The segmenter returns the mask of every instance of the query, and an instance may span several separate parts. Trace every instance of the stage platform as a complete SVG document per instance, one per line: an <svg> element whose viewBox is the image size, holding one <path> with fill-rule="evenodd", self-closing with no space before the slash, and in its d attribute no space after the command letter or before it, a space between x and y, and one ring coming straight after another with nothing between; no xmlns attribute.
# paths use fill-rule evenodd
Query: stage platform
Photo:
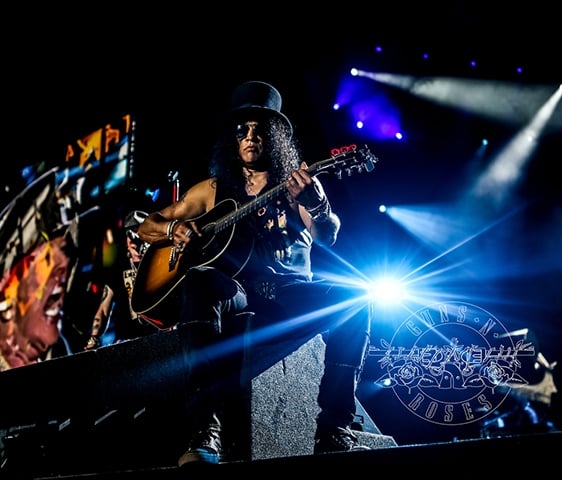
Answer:
<svg viewBox="0 0 562 480"><path fill-rule="evenodd" d="M381 432L358 401L358 417L354 428L364 444L372 449L367 451L318 455L313 454L314 419L317 412L316 397L321 373L324 344L318 335L299 347L276 345L273 357L271 348L257 349L246 343L246 375L248 386L235 411L236 419L224 426L239 443L231 448L230 460L218 465L187 465L179 469L175 463L184 450L189 434L181 424L182 415L175 401L181 384L178 375L177 359L179 345L176 333L172 331L5 372L0 375L0 391L12 393L3 397L0 418L0 480L72 479L76 478L121 479L157 479L194 478L199 474L291 474L335 467L351 467L341 472L350 475L369 473L365 468L373 467L372 475L380 475L380 466L395 466L397 472L407 465L448 466L431 470L431 475L440 478L462 478L468 472L522 473L517 469L530 468L540 473L552 468L559 470L559 458L554 454L562 445L562 433L557 432L419 445L398 445L392 437Z"/></svg>
<svg viewBox="0 0 562 480"><path fill-rule="evenodd" d="M363 476L376 478L384 474L400 474L409 473L439 479L458 479L491 478L491 474L505 479L507 474L535 478L549 477L558 478L561 470L559 453L562 442L562 432L534 434L497 438L469 440L421 445L397 446L350 453L339 453L264 459L244 462L222 463L217 465L201 464L192 464L181 467L165 466L154 468L111 471L86 472L64 476L46 476L33 478L45 480L83 479L94 478L101 480L118 479L153 480L196 479L201 475L217 478L226 475L274 475L278 478L284 475L316 475L325 472L339 473L349 476Z"/></svg>

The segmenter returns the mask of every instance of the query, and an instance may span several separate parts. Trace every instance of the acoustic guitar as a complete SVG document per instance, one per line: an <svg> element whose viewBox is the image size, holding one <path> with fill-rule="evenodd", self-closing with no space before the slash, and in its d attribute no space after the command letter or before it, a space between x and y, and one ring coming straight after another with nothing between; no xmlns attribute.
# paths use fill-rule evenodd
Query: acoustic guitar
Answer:
<svg viewBox="0 0 562 480"><path fill-rule="evenodd" d="M166 305L190 268L217 264L234 278L240 273L248 261L253 250L253 242L237 242L237 256L231 256L229 247L233 246L237 222L286 193L286 186L284 182L242 205L238 205L236 201L228 199L222 201L209 211L188 221L195 222L202 236L192 237L187 245L181 250L169 242L150 245L140 263L132 293L131 306L142 318L160 329L168 329L176 323L171 305ZM333 173L340 179L345 175L350 176L353 172L372 171L378 159L366 147L359 149L353 146L340 153L312 165L306 170L310 175L315 176L324 173Z"/></svg>

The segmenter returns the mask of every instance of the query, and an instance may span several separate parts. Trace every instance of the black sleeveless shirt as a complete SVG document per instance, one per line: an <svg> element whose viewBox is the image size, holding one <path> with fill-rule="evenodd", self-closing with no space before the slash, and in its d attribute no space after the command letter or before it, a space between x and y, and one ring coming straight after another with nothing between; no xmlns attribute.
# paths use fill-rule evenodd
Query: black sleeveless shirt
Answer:
<svg viewBox="0 0 562 480"><path fill-rule="evenodd" d="M281 195L255 212L251 213L237 227L239 233L245 237L242 241L253 243L253 248L245 265L236 278L251 281L262 280L273 281L280 285L289 284L298 281L308 281L312 280L311 260L312 236L303 223L299 215L290 205L285 195ZM221 200L220 187L217 191L216 204ZM247 202L251 201L254 197L247 196ZM261 193L265 193L267 185Z"/></svg>

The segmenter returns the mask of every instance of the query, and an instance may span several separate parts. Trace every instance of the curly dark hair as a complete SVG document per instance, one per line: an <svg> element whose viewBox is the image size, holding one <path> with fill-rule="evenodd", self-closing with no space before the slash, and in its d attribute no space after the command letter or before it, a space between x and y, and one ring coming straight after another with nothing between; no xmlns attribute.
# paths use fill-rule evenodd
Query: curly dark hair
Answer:
<svg viewBox="0 0 562 480"><path fill-rule="evenodd" d="M264 148L263 161L268 162L267 167L269 174L269 187L275 186L288 179L292 171L298 168L302 161L300 147L292 135L291 131L284 122L275 117L259 118ZM208 170L210 177L215 178L217 182L229 197L239 200L246 198L245 187L245 179L241 168L241 161L238 154L238 142L236 138L234 125L229 124L222 132L214 147ZM251 118L245 121L253 121L258 119Z"/></svg>

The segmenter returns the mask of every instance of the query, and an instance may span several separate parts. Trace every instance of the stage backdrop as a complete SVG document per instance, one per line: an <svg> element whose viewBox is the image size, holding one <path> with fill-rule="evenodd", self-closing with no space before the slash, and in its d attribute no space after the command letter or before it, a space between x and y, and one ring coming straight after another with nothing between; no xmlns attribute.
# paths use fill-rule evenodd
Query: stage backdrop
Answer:
<svg viewBox="0 0 562 480"><path fill-rule="evenodd" d="M88 336L94 313L100 301L105 278L118 254L117 242L130 195L135 146L135 122L131 115L127 114L113 119L69 143L59 165L33 164L21 169L13 182L12 196L4 192L0 219L0 370L6 370L46 359L82 351Z"/></svg>

